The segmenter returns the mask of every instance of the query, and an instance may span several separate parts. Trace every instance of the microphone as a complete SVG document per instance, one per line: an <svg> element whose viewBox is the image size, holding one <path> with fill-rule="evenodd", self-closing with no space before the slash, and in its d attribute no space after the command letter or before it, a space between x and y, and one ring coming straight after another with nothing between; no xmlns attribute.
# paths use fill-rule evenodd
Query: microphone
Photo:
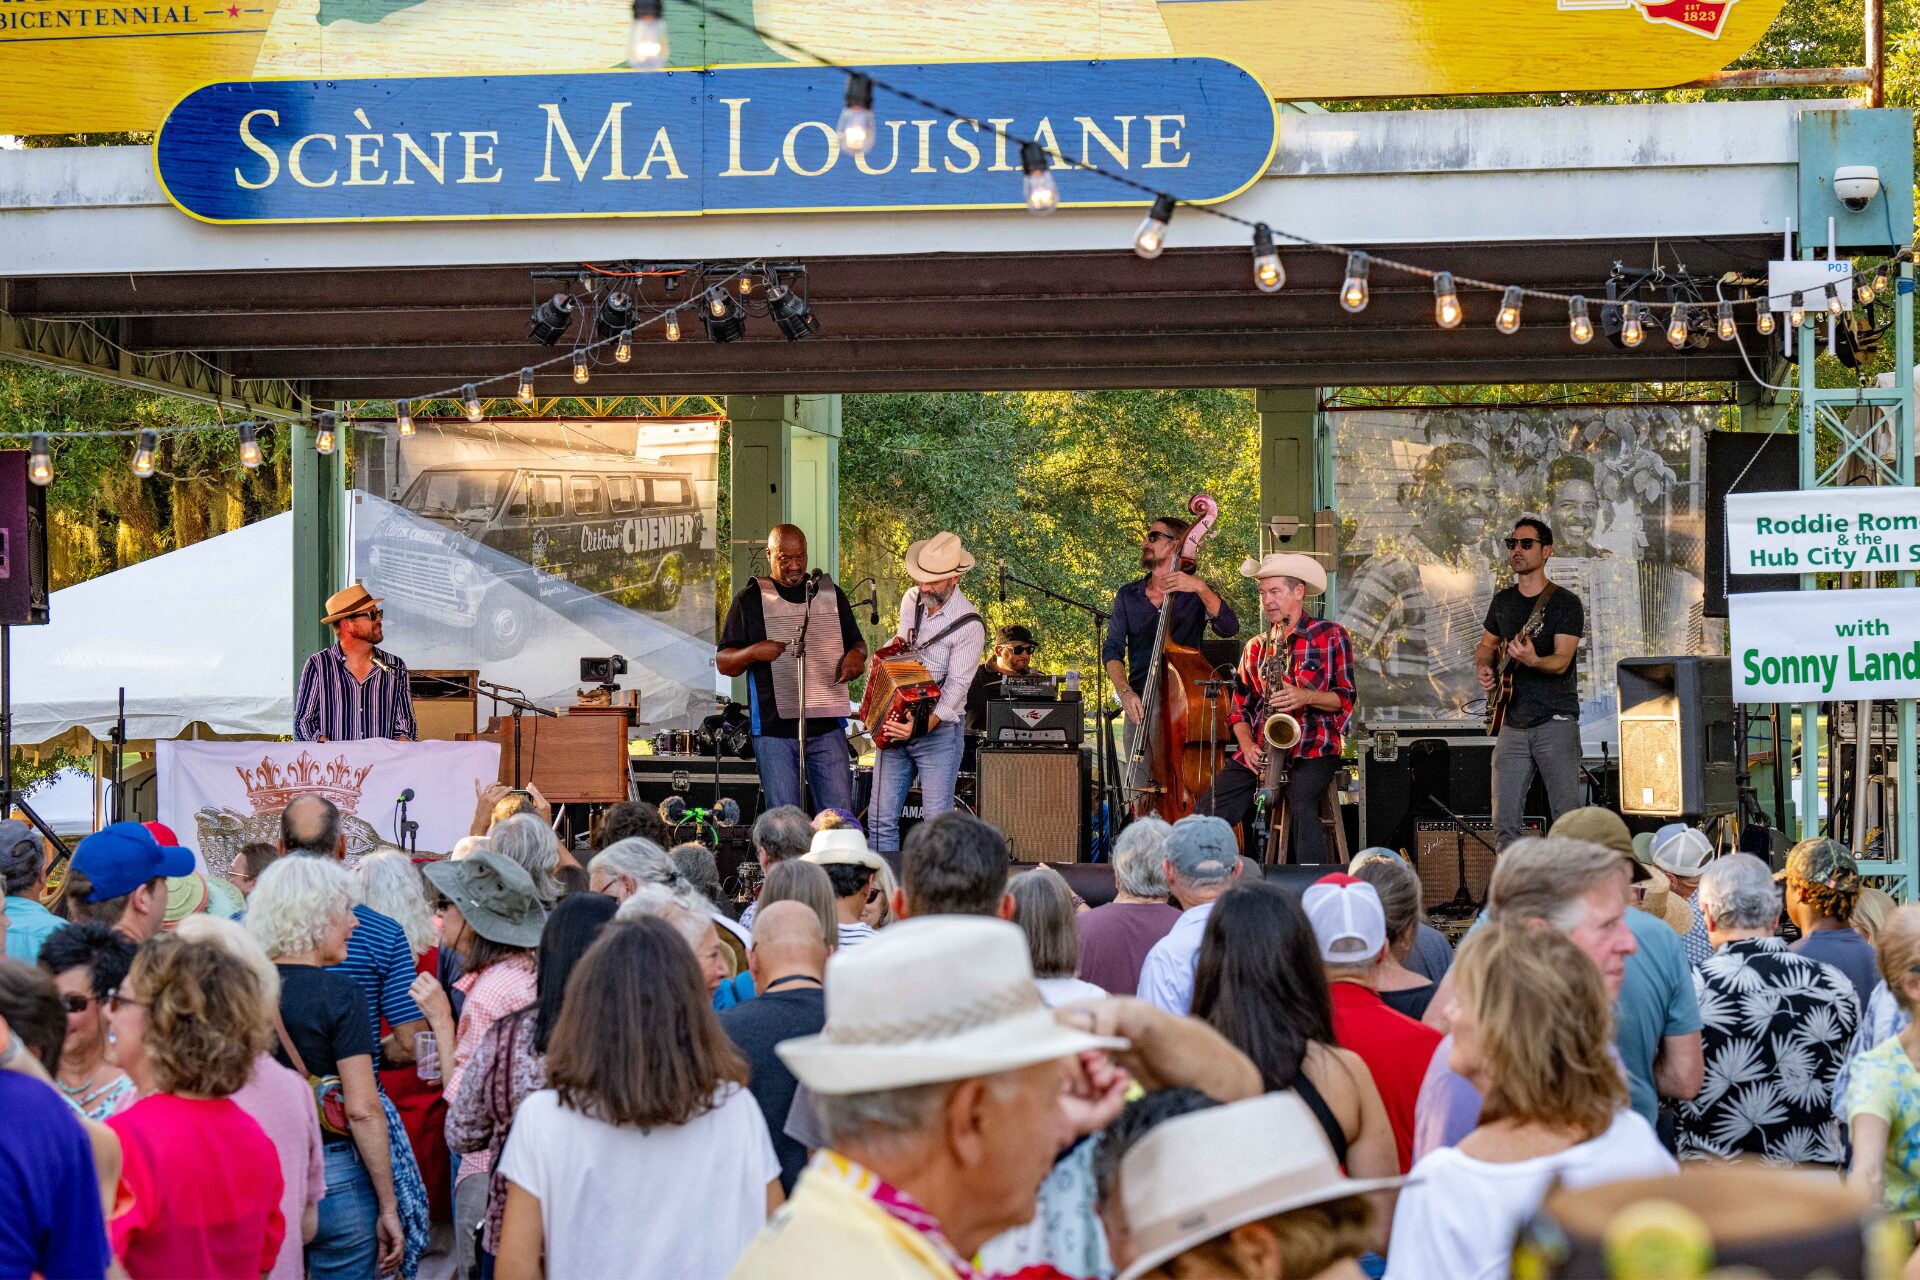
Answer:
<svg viewBox="0 0 1920 1280"><path fill-rule="evenodd" d="M401 804L412 803L415 799L415 791L411 788L406 788L400 794L396 802Z"/></svg>
<svg viewBox="0 0 1920 1280"><path fill-rule="evenodd" d="M999 579L999 602L1004 606L1006 602L1006 560L1004 556L998 559Z"/></svg>

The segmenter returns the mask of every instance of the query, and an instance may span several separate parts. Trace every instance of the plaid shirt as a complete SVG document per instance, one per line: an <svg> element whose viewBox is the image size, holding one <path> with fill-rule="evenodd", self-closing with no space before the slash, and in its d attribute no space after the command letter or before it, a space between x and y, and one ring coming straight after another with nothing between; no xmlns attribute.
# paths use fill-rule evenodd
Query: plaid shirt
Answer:
<svg viewBox="0 0 1920 1280"><path fill-rule="evenodd" d="M1336 713L1307 708L1294 713L1301 723L1302 740L1291 752L1292 759L1304 759L1340 755L1355 699L1351 646L1347 631L1339 624L1302 615L1288 638L1292 651L1291 683L1305 690L1337 693L1341 705ZM1265 714L1265 684L1260 671L1274 637L1271 627L1246 643L1235 676L1229 725L1244 721L1257 736ZM1233 758L1252 769L1243 752L1235 751Z"/></svg>
<svg viewBox="0 0 1920 1280"><path fill-rule="evenodd" d="M465 974L453 985L466 993L457 1028L457 1044L452 1068L447 1077L444 1092L449 1109L459 1105L468 1072L487 1030L503 1017L537 1001L536 963L532 953L521 953L491 965L483 972ZM482 1149L462 1156L459 1179L491 1170L494 1152Z"/></svg>

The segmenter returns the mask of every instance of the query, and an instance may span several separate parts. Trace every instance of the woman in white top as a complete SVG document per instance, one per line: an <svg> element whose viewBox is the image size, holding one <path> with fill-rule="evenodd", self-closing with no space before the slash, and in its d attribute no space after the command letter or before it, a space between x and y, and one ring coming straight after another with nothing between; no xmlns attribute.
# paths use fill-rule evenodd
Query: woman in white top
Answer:
<svg viewBox="0 0 1920 1280"><path fill-rule="evenodd" d="M1505 1278L1517 1228L1535 1211L1555 1178L1574 1188L1677 1172L1677 1167L1645 1120L1631 1110L1620 1066L1609 1051L1613 1038L1610 1006L1598 968L1577 945L1556 931L1490 924L1470 935L1453 970L1455 1011L1451 1067L1472 1082L1484 1098L1479 1125L1454 1148L1438 1148L1418 1161L1396 1207L1388 1256L1387 1280Z"/></svg>
<svg viewBox="0 0 1920 1280"><path fill-rule="evenodd" d="M1014 921L1026 934L1037 985L1044 1003L1051 1008L1085 1000L1105 999L1107 991L1076 976L1079 952L1074 895L1064 878L1051 868L1043 865L1011 877L1007 888L1014 901Z"/></svg>
<svg viewBox="0 0 1920 1280"><path fill-rule="evenodd" d="M549 1087L528 1096L517 1112L499 1169L509 1184L495 1274L502 1280L585 1277L725 1276L781 1201L780 1170L761 1111L746 1088L747 1066L717 1023L700 969L683 937L663 919L644 917L610 924L576 968L546 1056Z"/></svg>

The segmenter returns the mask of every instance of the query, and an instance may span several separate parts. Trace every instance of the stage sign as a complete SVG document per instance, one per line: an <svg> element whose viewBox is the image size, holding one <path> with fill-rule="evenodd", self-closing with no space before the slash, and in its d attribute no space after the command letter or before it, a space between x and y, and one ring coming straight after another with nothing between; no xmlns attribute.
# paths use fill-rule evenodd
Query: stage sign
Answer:
<svg viewBox="0 0 1920 1280"><path fill-rule="evenodd" d="M217 222L292 222L677 215L782 211L1023 207L1019 149L1004 134L1035 138L1052 151L1063 205L1142 204L1152 197L1076 167L1093 163L1201 204L1228 199L1258 180L1270 163L1275 140L1274 112L1264 88L1238 66L1211 59L1143 59L1112 62L1018 62L902 66L881 69L970 117L956 120L895 100L876 100L876 141L866 154L845 153L836 128L846 85L842 73L814 67L729 68L714 71L223 83L194 91L172 111L154 145L158 174L174 204L197 218Z"/></svg>
<svg viewBox="0 0 1920 1280"><path fill-rule="evenodd" d="M1730 494L1727 500L1728 572L1750 574L1840 571L1920 570L1920 489L1892 486L1856 486L1813 490Z"/></svg>
<svg viewBox="0 0 1920 1280"><path fill-rule="evenodd" d="M676 66L807 63L782 40L850 65L978 60L983 52L1040 51L1059 59L1222 58L1241 64L1286 100L1659 88L1681 84L1721 69L1747 53L1778 16L1785 0L1317 0L1005 0L955 5L924 0L675 0L664 7ZM574 0L544 5L518 0L247 0L101 5L95 0L0 0L0 132L53 133L156 129L171 105L204 83L247 79L504 75L617 67L624 57L631 7L627 0Z"/></svg>
<svg viewBox="0 0 1920 1280"><path fill-rule="evenodd" d="M377 739L327 743L244 741L227 742L163 741L157 743L157 817L196 850L202 869L224 877L241 847L252 841L274 842L279 836L280 813L289 801L302 794L318 794L338 806L350 861L396 842L397 796L412 788L407 819L419 823L418 850L444 855L470 830L480 787L499 779L499 745L491 742L400 742Z"/></svg>
<svg viewBox="0 0 1920 1280"><path fill-rule="evenodd" d="M1728 599L1735 701L1745 703L1792 702L1920 697L1920 589L1894 588L1820 592L1770 592L1732 595Z"/></svg>

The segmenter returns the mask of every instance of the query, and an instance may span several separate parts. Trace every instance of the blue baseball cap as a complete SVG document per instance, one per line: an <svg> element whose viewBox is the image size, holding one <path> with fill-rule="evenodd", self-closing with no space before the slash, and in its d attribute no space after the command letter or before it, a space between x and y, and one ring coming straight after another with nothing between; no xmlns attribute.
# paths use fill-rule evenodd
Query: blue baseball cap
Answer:
<svg viewBox="0 0 1920 1280"><path fill-rule="evenodd" d="M122 897L156 877L182 877L195 870L194 854L186 848L162 846L149 829L139 822L125 821L111 824L81 841L73 856L72 867L86 875L93 886L85 901L100 902Z"/></svg>

